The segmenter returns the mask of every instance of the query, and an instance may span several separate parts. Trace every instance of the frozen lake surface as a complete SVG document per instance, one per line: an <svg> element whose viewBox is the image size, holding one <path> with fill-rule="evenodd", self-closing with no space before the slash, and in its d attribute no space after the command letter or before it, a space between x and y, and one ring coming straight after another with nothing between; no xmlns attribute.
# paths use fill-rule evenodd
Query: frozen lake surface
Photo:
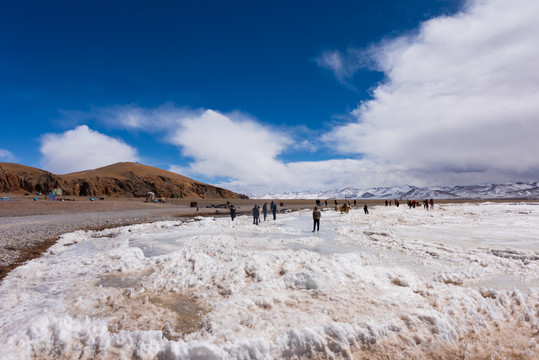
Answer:
<svg viewBox="0 0 539 360"><path fill-rule="evenodd" d="M64 235L44 256L14 270L0 286L0 359L51 358L111 359L116 358L171 359L380 358L458 358L462 356L537 358L539 353L539 205L532 203L444 204L432 210L374 206L367 216L359 209L343 215L330 209L322 212L321 232L312 233L311 210L290 213L254 226L250 217L240 216L232 223L229 218L198 218L188 222L166 222L131 226L95 232L78 232Z"/></svg>

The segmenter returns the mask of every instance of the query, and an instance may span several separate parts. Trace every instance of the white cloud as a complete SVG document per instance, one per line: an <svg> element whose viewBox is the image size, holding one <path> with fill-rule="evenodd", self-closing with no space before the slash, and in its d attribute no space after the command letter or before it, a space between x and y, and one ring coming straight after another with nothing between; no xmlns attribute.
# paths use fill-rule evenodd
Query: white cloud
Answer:
<svg viewBox="0 0 539 360"><path fill-rule="evenodd" d="M469 2L464 11L454 16L436 18L424 23L416 34L399 38L379 45L370 51L378 66L386 74L387 80L375 89L373 99L365 102L353 112L358 121L336 128L325 139L342 152L349 154L362 154L364 158L407 176L414 173L418 182L441 184L501 181L539 177L539 162L537 140L539 129L539 36L539 2L532 0L494 0Z"/></svg>
<svg viewBox="0 0 539 360"><path fill-rule="evenodd" d="M143 108L134 104L113 106L105 108L95 109L93 112L93 116L97 117L101 122L109 125L115 127L138 130L153 133L165 131L176 127L181 119L188 117L200 115L205 110L193 110L185 108L179 108L170 103L167 103L155 108Z"/></svg>
<svg viewBox="0 0 539 360"><path fill-rule="evenodd" d="M318 65L331 71L334 73L335 77L342 81L344 79L350 77L353 73L359 69L350 66L348 62L345 62L341 53L337 51L324 51L316 60Z"/></svg>
<svg viewBox="0 0 539 360"><path fill-rule="evenodd" d="M9 161L15 160L13 159L15 158L14 155L9 151L4 149L0 149L0 160Z"/></svg>
<svg viewBox="0 0 539 360"><path fill-rule="evenodd" d="M284 134L273 131L249 119L227 116L212 110L207 110L199 116L190 117L181 119L180 125L170 140L174 144L180 146L184 155L192 158L196 161L191 166L192 171L210 176L229 176L241 178L248 178L254 181L262 180L271 176L282 168L283 164L276 160L276 156L280 154L291 143L291 139Z"/></svg>
<svg viewBox="0 0 539 360"><path fill-rule="evenodd" d="M372 68L375 64L372 59L372 56L368 50L362 50L350 48L346 50L345 55L338 51L332 50L325 51L316 59L316 63L321 67L332 71L335 77L342 83L348 85L347 81L354 76L357 71L362 68Z"/></svg>
<svg viewBox="0 0 539 360"><path fill-rule="evenodd" d="M123 161L138 161L137 150L120 140L113 138L90 129L86 125L82 125L60 134L46 134L41 137L41 148L42 158L41 163L43 168L54 173L60 174L96 168Z"/></svg>

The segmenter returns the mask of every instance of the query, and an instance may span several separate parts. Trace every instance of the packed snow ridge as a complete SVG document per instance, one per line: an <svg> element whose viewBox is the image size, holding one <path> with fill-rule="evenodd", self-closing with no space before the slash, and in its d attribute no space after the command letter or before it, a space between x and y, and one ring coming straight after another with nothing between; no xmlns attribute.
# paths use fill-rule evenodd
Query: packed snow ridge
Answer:
<svg viewBox="0 0 539 360"><path fill-rule="evenodd" d="M423 199L427 198L440 199L539 199L539 185L537 181L535 182L514 182L499 184L485 184L451 187L443 186L418 187L409 185L389 187L377 187L365 189L360 189L349 187L339 190L317 191L306 191L282 193L265 194L261 196L254 194L250 195L251 198L272 199Z"/></svg>

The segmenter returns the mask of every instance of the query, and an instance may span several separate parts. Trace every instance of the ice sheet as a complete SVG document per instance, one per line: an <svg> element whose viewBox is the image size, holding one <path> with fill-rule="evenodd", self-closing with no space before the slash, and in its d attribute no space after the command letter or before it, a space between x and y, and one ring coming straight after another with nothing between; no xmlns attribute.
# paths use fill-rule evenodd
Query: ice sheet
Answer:
<svg viewBox="0 0 539 360"><path fill-rule="evenodd" d="M448 205L431 210L373 206L367 216L359 209L343 215L332 210L322 211L321 232L312 233L311 210L282 215L255 227L248 216L239 216L233 223L227 218L199 218L189 222L164 222L90 232L67 233L46 255L14 270L0 286L0 358L130 358L211 359L342 358L385 354L395 358L431 358L433 354L503 356L515 355L531 359L539 356L536 338L539 330L539 206L525 203L503 204L474 204Z"/></svg>

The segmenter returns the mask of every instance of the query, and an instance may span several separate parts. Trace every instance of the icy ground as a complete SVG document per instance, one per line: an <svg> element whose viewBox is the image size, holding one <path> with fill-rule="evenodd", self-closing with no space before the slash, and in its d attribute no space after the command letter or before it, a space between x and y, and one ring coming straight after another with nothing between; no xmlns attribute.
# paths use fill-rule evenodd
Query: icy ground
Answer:
<svg viewBox="0 0 539 360"><path fill-rule="evenodd" d="M189 222L163 222L91 232L67 233L47 254L13 271L0 286L0 359L48 358L113 359L117 358L162 359L389 358L512 358L537 359L539 355L539 205L531 203L446 205L431 210L373 206L367 216L359 209L343 215L330 209L322 212L321 232L312 234L311 210L289 213L255 227L250 217L242 216L231 222L229 218L199 218Z"/></svg>

